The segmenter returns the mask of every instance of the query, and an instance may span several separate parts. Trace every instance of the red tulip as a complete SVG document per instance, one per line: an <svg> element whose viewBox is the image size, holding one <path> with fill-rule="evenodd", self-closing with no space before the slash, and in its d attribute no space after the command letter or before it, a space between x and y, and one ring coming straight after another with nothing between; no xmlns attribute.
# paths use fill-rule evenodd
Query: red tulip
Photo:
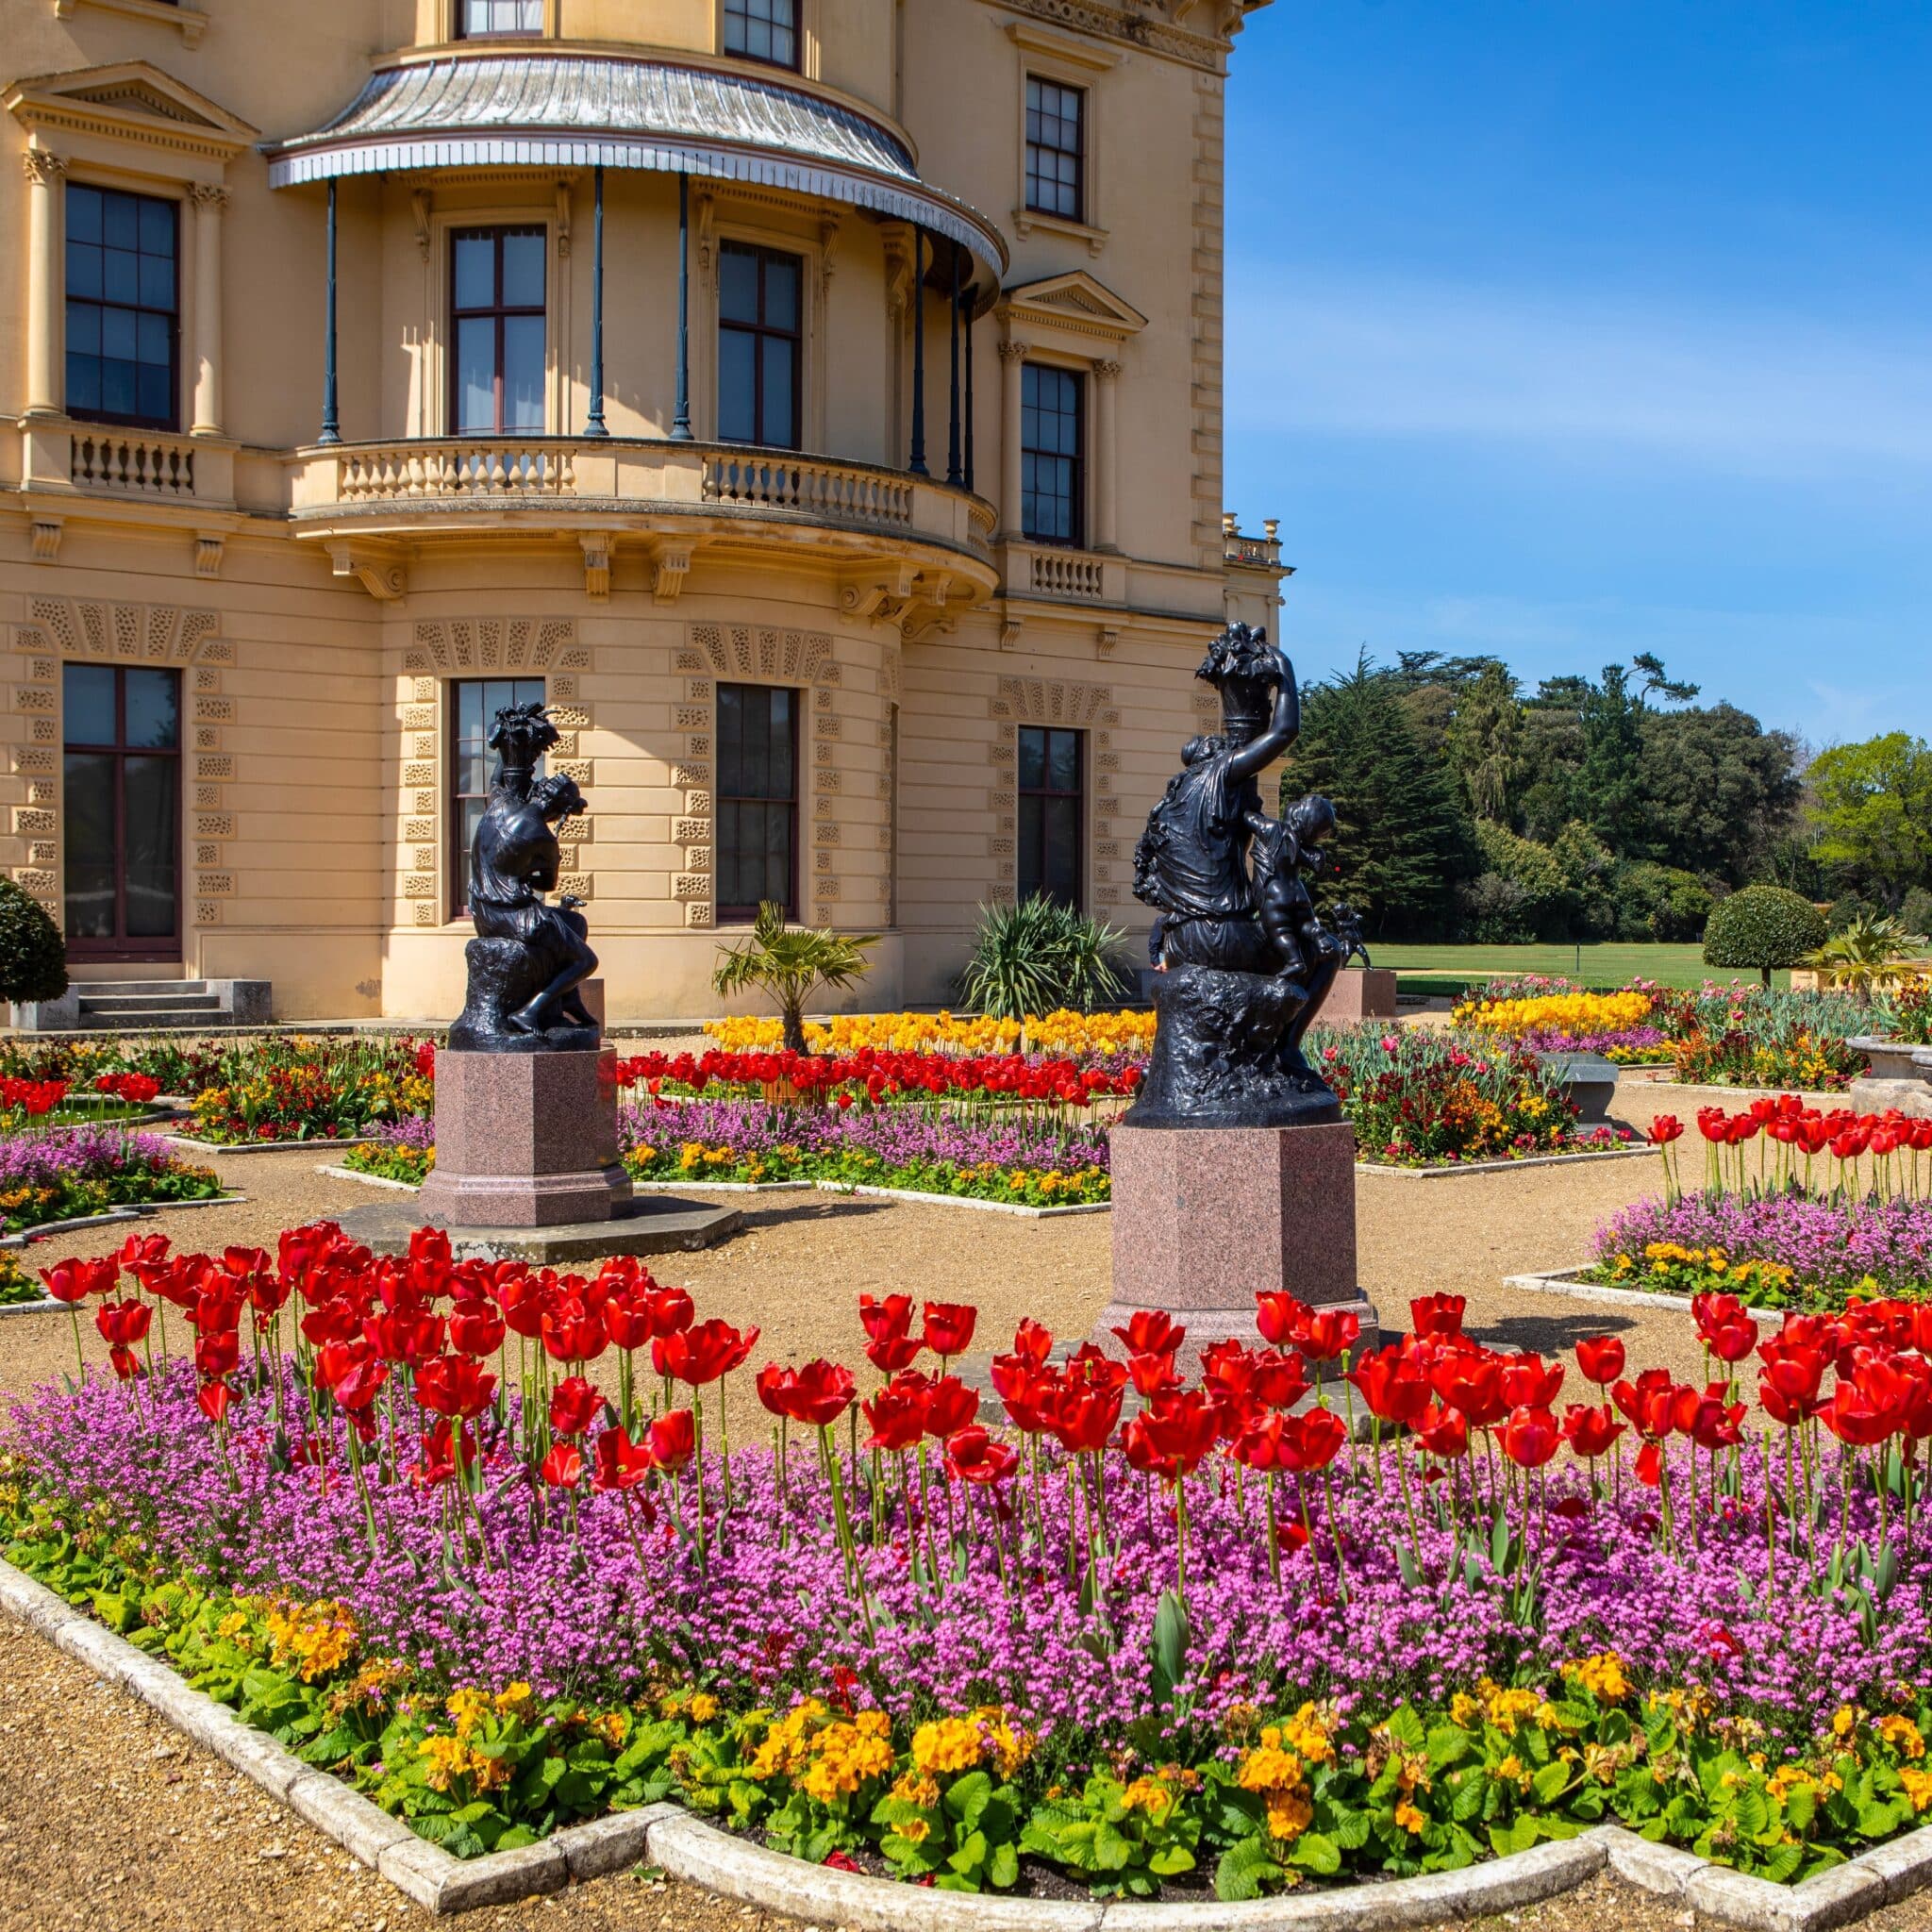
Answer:
<svg viewBox="0 0 1932 1932"><path fill-rule="evenodd" d="M1498 1440L1506 1457L1524 1470L1541 1468L1553 1458L1562 1442L1562 1432L1548 1407L1524 1405L1513 1408L1498 1431Z"/></svg>
<svg viewBox="0 0 1932 1932"><path fill-rule="evenodd" d="M458 1304L448 1319L449 1344L461 1355L480 1358L495 1354L504 1341L506 1324L498 1310L485 1301Z"/></svg>
<svg viewBox="0 0 1932 1932"><path fill-rule="evenodd" d="M655 1465L670 1474L678 1473L688 1465L695 1452L695 1424L691 1409L670 1410L655 1420L649 1429L649 1451Z"/></svg>
<svg viewBox="0 0 1932 1932"><path fill-rule="evenodd" d="M130 1347L119 1343L109 1347L109 1362L118 1379L126 1382L144 1373L142 1363Z"/></svg>
<svg viewBox="0 0 1932 1932"><path fill-rule="evenodd" d="M1035 1367L1044 1366L1050 1358L1054 1342L1052 1332L1030 1318L1023 1318L1016 1329L1011 1356Z"/></svg>
<svg viewBox="0 0 1932 1932"><path fill-rule="evenodd" d="M926 1391L924 1423L924 1433L939 1439L950 1438L974 1422L979 1405L979 1394L955 1376L946 1374L934 1381Z"/></svg>
<svg viewBox="0 0 1932 1932"><path fill-rule="evenodd" d="M69 1259L57 1263L52 1269L42 1268L38 1271L50 1297L60 1302L73 1305L81 1301L92 1291L95 1276L89 1263Z"/></svg>
<svg viewBox="0 0 1932 1932"><path fill-rule="evenodd" d="M103 1304L96 1313L95 1323L102 1339L112 1346L125 1348L142 1341L148 1333L153 1312L147 1305L130 1300L124 1301Z"/></svg>
<svg viewBox="0 0 1932 1932"><path fill-rule="evenodd" d="M1457 1336L1461 1333L1467 1304L1466 1296L1442 1292L1412 1299L1409 1304L1413 1334L1418 1338Z"/></svg>
<svg viewBox="0 0 1932 1932"><path fill-rule="evenodd" d="M868 1292L859 1295L859 1318L869 1341L876 1342L903 1339L909 1335L912 1307L911 1296L897 1293L877 1300Z"/></svg>
<svg viewBox="0 0 1932 1932"><path fill-rule="evenodd" d="M976 1307L967 1305L926 1302L924 1306L924 1342L943 1360L965 1352L970 1345L976 1323Z"/></svg>
<svg viewBox="0 0 1932 1932"><path fill-rule="evenodd" d="M1607 1386L1623 1374L1626 1358L1625 1345L1622 1340L1613 1336L1582 1339L1574 1345L1579 1370L1587 1379L1600 1386Z"/></svg>
<svg viewBox="0 0 1932 1932"><path fill-rule="evenodd" d="M1165 1353L1132 1354L1128 1359L1129 1379L1137 1393L1144 1399L1152 1397L1163 1391L1181 1387L1173 1356Z"/></svg>
<svg viewBox="0 0 1932 1932"><path fill-rule="evenodd" d="M1335 1411L1318 1406L1288 1420L1291 1444L1291 1467L1306 1472L1319 1471L1331 1463L1347 1440L1347 1425Z"/></svg>
<svg viewBox="0 0 1932 1932"><path fill-rule="evenodd" d="M574 1489L581 1479L586 1464L580 1448L572 1442L558 1441L552 1447L541 1465L541 1473L545 1483L556 1489Z"/></svg>
<svg viewBox="0 0 1932 1932"><path fill-rule="evenodd" d="M760 1333L757 1327L742 1332L722 1320L713 1319L678 1332L658 1336L652 1344L653 1360L658 1372L694 1387L707 1386L744 1362Z"/></svg>
<svg viewBox="0 0 1932 1932"><path fill-rule="evenodd" d="M1458 1354L1441 1358L1430 1372L1433 1391L1442 1403L1461 1412L1471 1426L1483 1427L1499 1422L1508 1407L1503 1393L1501 1358L1486 1354Z"/></svg>
<svg viewBox="0 0 1932 1932"><path fill-rule="evenodd" d="M861 1411L872 1432L866 1442L866 1447L898 1453L915 1446L924 1434L925 1403L924 1390L908 1387L896 1378L870 1400L860 1403Z"/></svg>
<svg viewBox="0 0 1932 1932"><path fill-rule="evenodd" d="M222 1378L233 1373L239 1362L239 1338L234 1330L203 1334L196 1341L194 1352L195 1366L200 1374L208 1378Z"/></svg>
<svg viewBox="0 0 1932 1932"><path fill-rule="evenodd" d="M656 1333L652 1301L648 1292L632 1291L625 1292L613 1292L604 1304L602 1314L610 1341L621 1349L631 1351L649 1345Z"/></svg>
<svg viewBox="0 0 1932 1932"><path fill-rule="evenodd" d="M627 1490L643 1481L654 1468L654 1459L647 1444L634 1444L622 1425L612 1425L603 1430L596 1439L592 1488L603 1492Z"/></svg>
<svg viewBox="0 0 1932 1932"><path fill-rule="evenodd" d="M1165 1311L1157 1309L1141 1309L1134 1311L1125 1326L1115 1326L1110 1330L1122 1343L1130 1357L1138 1355L1158 1355L1172 1357L1185 1340L1186 1328L1174 1323Z"/></svg>
<svg viewBox="0 0 1932 1932"><path fill-rule="evenodd" d="M1122 1432L1120 1445L1127 1462L1137 1472L1171 1480L1179 1473L1174 1458L1161 1453L1148 1433L1145 1414L1133 1417Z"/></svg>
<svg viewBox="0 0 1932 1932"><path fill-rule="evenodd" d="M1560 1362L1546 1364L1533 1352L1504 1358L1500 1379L1504 1400L1512 1408L1551 1408L1564 1380L1565 1369Z"/></svg>
<svg viewBox="0 0 1932 1932"><path fill-rule="evenodd" d="M1466 1416L1457 1409L1439 1406L1426 1411L1415 1426L1418 1441L1428 1454L1443 1459L1457 1459L1466 1455L1469 1448L1469 1424Z"/></svg>
<svg viewBox="0 0 1932 1932"><path fill-rule="evenodd" d="M1681 1138L1685 1130L1682 1122L1673 1114L1659 1114L1654 1118L1650 1125L1647 1138L1652 1144L1661 1147L1671 1143Z"/></svg>
<svg viewBox="0 0 1932 1932"><path fill-rule="evenodd" d="M1361 1357L1348 1378L1361 1394L1370 1413L1383 1423L1406 1427L1414 1425L1427 1407L1431 1394L1429 1381L1395 1343Z"/></svg>
<svg viewBox="0 0 1932 1932"><path fill-rule="evenodd" d="M1624 1424L1615 1422L1607 1407L1572 1404L1566 1411L1562 1427L1563 1436L1576 1455L1591 1460L1607 1453L1625 1431Z"/></svg>
<svg viewBox="0 0 1932 1932"><path fill-rule="evenodd" d="M1020 1461L1016 1450L991 1437L985 1428L975 1424L959 1429L947 1439L945 1458L947 1471L958 1479L978 1486L992 1485L1011 1477Z"/></svg>
<svg viewBox="0 0 1932 1932"><path fill-rule="evenodd" d="M1251 1375L1250 1390L1256 1400L1269 1407L1284 1409L1292 1407L1307 1391L1303 1359L1297 1353L1262 1349L1250 1357Z"/></svg>
<svg viewBox="0 0 1932 1932"><path fill-rule="evenodd" d="M1307 1304L1283 1291L1270 1291L1257 1293L1257 1325L1264 1341L1276 1348L1302 1344L1307 1320L1311 1311Z"/></svg>
<svg viewBox="0 0 1932 1932"><path fill-rule="evenodd" d="M230 1391L225 1382L203 1382L197 1389L197 1403L205 1416L210 1421L221 1422L230 1402Z"/></svg>
<svg viewBox="0 0 1932 1932"><path fill-rule="evenodd" d="M558 1381L552 1392L549 1407L550 1429L554 1436L567 1438L582 1436L604 1407L603 1398L591 1383L583 1377L574 1375Z"/></svg>
<svg viewBox="0 0 1932 1932"><path fill-rule="evenodd" d="M1306 1320L1299 1344L1301 1351L1308 1359L1320 1362L1337 1359L1357 1340L1360 1327L1359 1317L1351 1310L1324 1307L1311 1310Z"/></svg>
<svg viewBox="0 0 1932 1932"><path fill-rule="evenodd" d="M1148 1440L1158 1453L1172 1459L1182 1474L1193 1469L1212 1447L1219 1433L1219 1421L1214 1406L1203 1391L1171 1391L1151 1402L1142 1416Z"/></svg>
<svg viewBox="0 0 1932 1932"><path fill-rule="evenodd" d="M589 1309L581 1300L572 1297L541 1314L540 1331L544 1350L552 1359L561 1362L588 1362L600 1357L608 1346L609 1337L601 1314Z"/></svg>
<svg viewBox="0 0 1932 1932"><path fill-rule="evenodd" d="M497 1376L482 1370L475 1360L464 1356L455 1355L435 1357L416 1372L415 1393L421 1406L441 1416L473 1419L489 1407L496 1390Z"/></svg>

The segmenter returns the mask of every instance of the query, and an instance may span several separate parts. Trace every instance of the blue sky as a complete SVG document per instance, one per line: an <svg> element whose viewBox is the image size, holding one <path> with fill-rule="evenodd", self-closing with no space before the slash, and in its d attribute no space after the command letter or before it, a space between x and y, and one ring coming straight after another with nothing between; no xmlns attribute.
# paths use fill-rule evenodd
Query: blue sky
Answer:
<svg viewBox="0 0 1932 1932"><path fill-rule="evenodd" d="M1249 530L1278 515L1291 578L1282 633L1305 677L1407 648L1501 655L1527 680L1657 650L1671 671L1820 744L1904 726L1932 736L1932 4L1860 0L1276 0L1239 39L1228 107L1227 501Z"/></svg>

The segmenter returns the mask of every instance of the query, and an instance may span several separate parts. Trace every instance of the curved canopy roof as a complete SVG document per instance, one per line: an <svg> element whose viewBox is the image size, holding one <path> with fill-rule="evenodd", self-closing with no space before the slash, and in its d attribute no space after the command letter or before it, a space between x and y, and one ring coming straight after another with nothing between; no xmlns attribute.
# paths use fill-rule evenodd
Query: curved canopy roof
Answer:
<svg viewBox="0 0 1932 1932"><path fill-rule="evenodd" d="M997 230L975 210L920 181L907 148L889 129L851 108L797 89L724 72L625 57L524 52L439 58L380 69L341 114L314 132L266 145L275 188L344 175L402 170L475 166L607 167L661 171L748 183L838 200L924 226L958 242L1000 275L1008 254Z"/></svg>

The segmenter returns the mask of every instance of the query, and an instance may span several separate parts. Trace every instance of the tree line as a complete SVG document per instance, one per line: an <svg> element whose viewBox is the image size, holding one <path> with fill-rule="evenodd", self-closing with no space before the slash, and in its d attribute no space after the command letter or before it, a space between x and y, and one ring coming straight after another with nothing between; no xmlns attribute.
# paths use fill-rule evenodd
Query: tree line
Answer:
<svg viewBox="0 0 1932 1932"><path fill-rule="evenodd" d="M1777 883L1831 908L1835 928L1863 911L1897 912L1915 932L1932 925L1932 745L1901 731L1817 752L1726 701L1701 704L1699 687L1672 679L1657 655L1642 652L1599 675L1548 677L1529 691L1499 658L1408 651L1386 666L1362 654L1355 667L1304 691L1302 734L1283 772L1283 800L1318 791L1334 801L1340 824L1320 898L1348 900L1373 938L1507 943L1562 941L1697 941L1715 900L1748 883Z"/></svg>

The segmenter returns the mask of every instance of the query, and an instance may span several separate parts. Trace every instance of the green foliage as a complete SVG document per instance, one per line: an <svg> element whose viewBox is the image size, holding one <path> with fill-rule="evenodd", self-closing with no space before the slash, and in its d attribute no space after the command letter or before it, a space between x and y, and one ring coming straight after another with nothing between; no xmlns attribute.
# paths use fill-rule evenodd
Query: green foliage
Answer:
<svg viewBox="0 0 1932 1932"><path fill-rule="evenodd" d="M1008 1890L1019 1878L1018 1838L1023 1808L1019 1794L1011 1784L996 1785L985 1771L973 1771L941 1790L933 1783L929 1803L908 1793L919 1780L903 1780L871 1810L871 1822L884 1827L879 1851L904 1877L918 1879L931 1875L937 1889L974 1891Z"/></svg>
<svg viewBox="0 0 1932 1932"><path fill-rule="evenodd" d="M1424 758L1405 698L1401 675L1376 668L1364 653L1354 671L1303 691L1302 729L1280 780L1281 806L1305 793L1321 793L1334 804L1338 829L1326 847L1340 876L1312 884L1321 902L1324 885L1357 908L1371 937L1394 932L1428 934L1444 926L1452 909L1454 881L1470 870L1468 824L1456 791L1441 762Z"/></svg>
<svg viewBox="0 0 1932 1932"><path fill-rule="evenodd" d="M1905 897L1899 911L1900 922L1909 932L1932 934L1932 887L1914 887Z"/></svg>
<svg viewBox="0 0 1932 1932"><path fill-rule="evenodd" d="M1052 899L1039 896L1012 905L982 906L972 948L959 979L960 999L968 1008L993 1017L1020 1020L1062 1009L1090 1011L1120 999L1125 977L1116 958L1126 933Z"/></svg>
<svg viewBox="0 0 1932 1932"><path fill-rule="evenodd" d="M1054 1861L1090 1879L1095 1896L1153 1897L1158 1892L1158 1880L1192 1872L1203 1823L1196 1809L1184 1804L1181 1788L1165 1777L1145 1777L1124 1784L1107 1772L1094 1772L1078 1792L1046 1800L1035 1808L1020 1838L1021 1849Z"/></svg>
<svg viewBox="0 0 1932 1932"><path fill-rule="evenodd" d="M760 904L749 940L741 946L724 946L712 978L713 991L725 998L751 990L768 994L780 1008L785 1047L803 1056L808 1051L803 1030L805 1003L822 987L840 991L855 983L869 970L868 950L878 942L879 935L843 935L825 929L790 927L783 908L772 901Z"/></svg>
<svg viewBox="0 0 1932 1932"><path fill-rule="evenodd" d="M1550 847L1524 838L1491 821L1478 821L1474 832L1483 869L1459 895L1471 937L1487 943L1516 943L1565 936L1570 928L1575 899L1563 867Z"/></svg>
<svg viewBox="0 0 1932 1932"><path fill-rule="evenodd" d="M1898 983L1907 970L1925 961L1926 936L1922 932L1908 931L1902 921L1890 915L1866 913L1833 933L1804 962L1818 973L1823 986L1846 990L1867 1001L1874 989Z"/></svg>
<svg viewBox="0 0 1932 1932"><path fill-rule="evenodd" d="M1711 892L1695 874L1667 866L1643 862L1621 868L1615 885L1620 937L1676 943L1697 941L1706 928L1714 902Z"/></svg>
<svg viewBox="0 0 1932 1932"><path fill-rule="evenodd" d="M1639 847L1628 855L1709 878L1737 882L1766 875L1763 862L1778 837L1791 825L1800 794L1796 743L1789 733L1764 730L1757 719L1726 703L1672 710L1644 710L1639 768L1642 804Z"/></svg>
<svg viewBox="0 0 1932 1932"><path fill-rule="evenodd" d="M1825 917L1814 905L1781 888L1761 885L1748 887L1720 901L1713 909L1705 935L1704 958L1707 964L1721 968L1758 970L1767 988L1772 969L1794 965L1818 949L1826 938Z"/></svg>
<svg viewBox="0 0 1932 1932"><path fill-rule="evenodd" d="M1822 860L1841 869L1895 906L1911 888L1932 885L1932 744L1897 731L1862 742L1836 745L1819 754L1808 770L1812 813L1819 834L1815 850Z"/></svg>
<svg viewBox="0 0 1932 1932"><path fill-rule="evenodd" d="M21 1003L55 1001L68 990L64 942L58 926L41 906L10 879L0 878L0 999Z"/></svg>

